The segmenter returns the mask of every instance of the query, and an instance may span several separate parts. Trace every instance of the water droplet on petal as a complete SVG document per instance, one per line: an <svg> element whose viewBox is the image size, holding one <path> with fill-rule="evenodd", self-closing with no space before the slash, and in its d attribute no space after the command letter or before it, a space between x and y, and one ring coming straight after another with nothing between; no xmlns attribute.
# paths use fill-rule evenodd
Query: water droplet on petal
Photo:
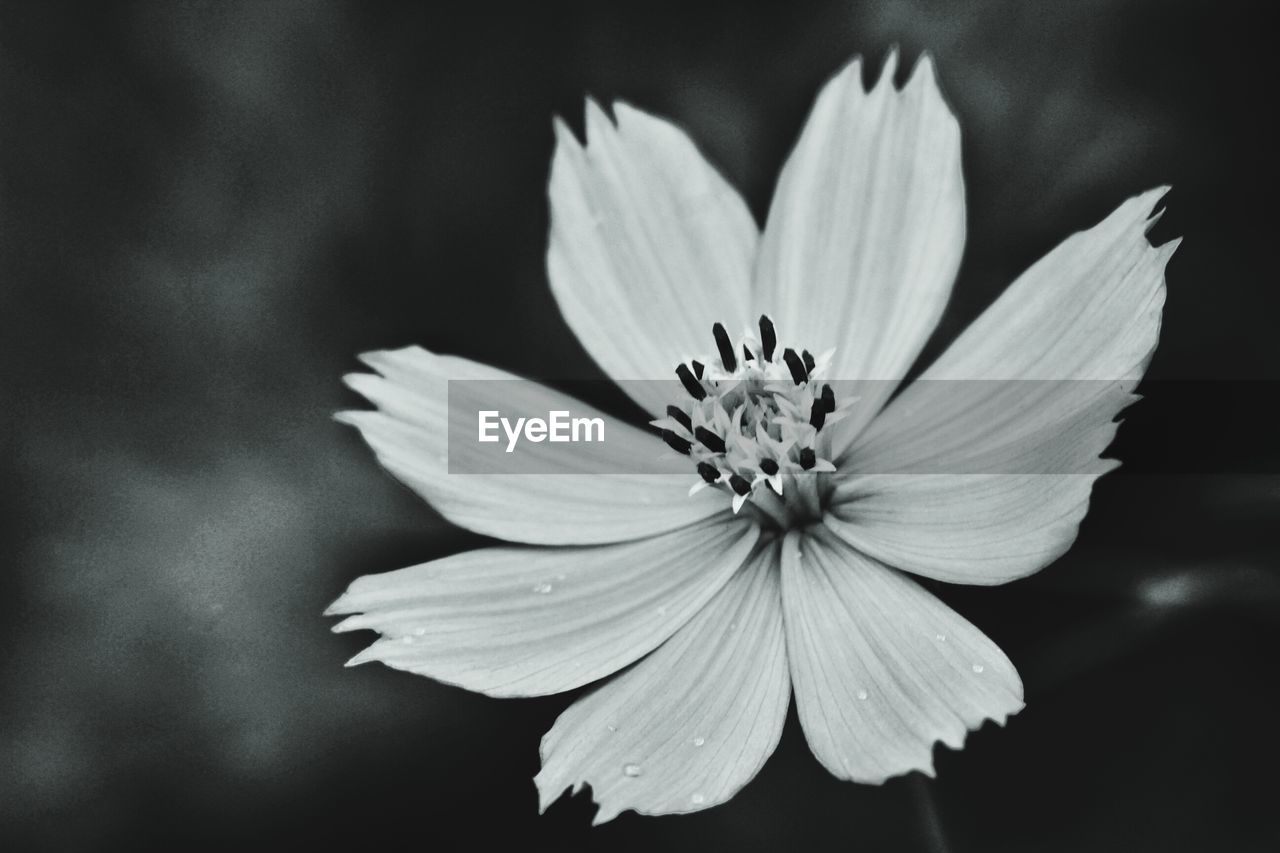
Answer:
<svg viewBox="0 0 1280 853"><path fill-rule="evenodd" d="M705 801L705 796L700 793L695 793L691 795L691 802L694 804L703 804Z"/></svg>
<svg viewBox="0 0 1280 853"><path fill-rule="evenodd" d="M984 666L981 664L973 664L972 671L979 674L984 671Z"/></svg>
<svg viewBox="0 0 1280 853"><path fill-rule="evenodd" d="M706 741L702 736L692 738L692 744L696 747L700 747L704 745Z"/></svg>
<svg viewBox="0 0 1280 853"><path fill-rule="evenodd" d="M539 594L549 594L553 588L551 584L547 582L542 582L532 586L532 591Z"/></svg>
<svg viewBox="0 0 1280 853"><path fill-rule="evenodd" d="M641 767L637 764L632 763L630 764L626 764L623 768L624 775L631 777L638 777L642 772Z"/></svg>
<svg viewBox="0 0 1280 853"><path fill-rule="evenodd" d="M612 724L608 724L607 727L608 731L612 732L616 732L618 730L616 726Z"/></svg>
<svg viewBox="0 0 1280 853"><path fill-rule="evenodd" d="M868 692L865 690L859 690L856 695L859 700L866 700L868 697Z"/></svg>
<svg viewBox="0 0 1280 853"><path fill-rule="evenodd" d="M947 638L945 634L940 633L934 638L939 642L946 642Z"/></svg>

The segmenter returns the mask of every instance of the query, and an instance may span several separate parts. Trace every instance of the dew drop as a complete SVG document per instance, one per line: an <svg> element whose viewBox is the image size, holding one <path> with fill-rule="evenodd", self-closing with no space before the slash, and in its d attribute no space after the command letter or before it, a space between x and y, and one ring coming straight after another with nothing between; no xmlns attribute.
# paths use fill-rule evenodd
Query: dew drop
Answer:
<svg viewBox="0 0 1280 853"><path fill-rule="evenodd" d="M691 742L696 747L701 747L706 743L705 738L699 736L693 738Z"/></svg>
<svg viewBox="0 0 1280 853"><path fill-rule="evenodd" d="M972 664L972 672L979 674L984 671L984 666L981 664Z"/></svg>
<svg viewBox="0 0 1280 853"><path fill-rule="evenodd" d="M632 777L638 777L642 772L641 767L637 764L632 763L624 765L623 769L624 776Z"/></svg>
<svg viewBox="0 0 1280 853"><path fill-rule="evenodd" d="M549 594L553 588L551 584L547 582L541 582L532 587L532 591L539 594Z"/></svg>
<svg viewBox="0 0 1280 853"><path fill-rule="evenodd" d="M694 804L703 804L705 801L705 796L701 793L695 793L691 795L691 802Z"/></svg>
<svg viewBox="0 0 1280 853"><path fill-rule="evenodd" d="M939 642L946 642L947 638L945 634L940 633L934 638Z"/></svg>
<svg viewBox="0 0 1280 853"><path fill-rule="evenodd" d="M869 693L865 690L859 690L856 695L859 700L867 700Z"/></svg>

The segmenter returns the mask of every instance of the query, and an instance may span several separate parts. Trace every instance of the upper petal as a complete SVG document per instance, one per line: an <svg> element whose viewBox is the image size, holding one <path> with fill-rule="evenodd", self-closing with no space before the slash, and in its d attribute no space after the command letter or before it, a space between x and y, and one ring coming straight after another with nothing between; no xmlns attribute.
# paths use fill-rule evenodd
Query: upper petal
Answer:
<svg viewBox="0 0 1280 853"><path fill-rule="evenodd" d="M1003 652L971 624L910 579L854 551L819 529L817 536L787 535L782 552L783 602L789 660L800 720L811 749L828 770L842 779L875 784L915 769L933 775L933 744L940 741L954 749L962 746L967 732L991 718L1000 724L1023 707L1021 681Z"/></svg>
<svg viewBox="0 0 1280 853"><path fill-rule="evenodd" d="M330 608L329 614L357 613L335 626L335 630L375 629L384 636L352 660L352 664L372 660L494 696L527 696L561 692L609 675L652 650L688 621L719 590L746 559L759 534L756 526L729 518L707 520L661 536L617 545L575 548L484 548L392 572L358 578Z"/></svg>
<svg viewBox="0 0 1280 853"><path fill-rule="evenodd" d="M718 320L737 330L749 318L749 291L758 230L744 202L677 127L619 102L613 105L616 127L594 102L587 101L587 146L580 146L563 123L556 123L557 144L550 176L551 230L547 261L551 288L567 321L589 353L615 379L670 378L678 362L705 352L711 347L711 327ZM627 382L624 389L651 412L658 415L667 402L658 386Z"/></svg>
<svg viewBox="0 0 1280 853"><path fill-rule="evenodd" d="M777 543L763 546L705 608L667 642L632 669L576 702L561 715L542 741L543 768L536 778L543 810L571 785L589 784L600 807L594 823L603 823L627 808L648 815L692 812L727 801L758 772L777 744L785 721L790 693L779 589Z"/></svg>
<svg viewBox="0 0 1280 853"><path fill-rule="evenodd" d="M1164 267L1177 242L1153 249L1145 237L1151 210L1164 190L1156 190L1127 201L1098 226L1069 238L1023 274L912 386L904 390L837 461L842 481L833 495L828 525L853 546L897 568L951 582L988 584L1004 582L1039 570L1068 548L1086 511L1093 481L1117 462L1098 459L1115 435L1117 413L1136 398L1132 393L1157 343L1164 294ZM931 474L885 473L911 470L964 472Z"/></svg>
<svg viewBox="0 0 1280 853"><path fill-rule="evenodd" d="M855 60L824 87L793 153L783 169L762 238L757 275L757 298L789 336L816 352L836 348L829 375L838 380L900 380L909 369L943 313L961 257L965 233L965 213L958 124L939 93L930 58L923 57L902 91L892 85L897 56L891 53L878 82L869 93L863 89L861 59ZM839 430L844 435L853 435L882 406L894 383L872 382Z"/></svg>
<svg viewBox="0 0 1280 853"><path fill-rule="evenodd" d="M449 410L448 380L515 380L511 374L461 358L435 355L415 346L399 350L369 353L361 357L382 375L354 374L346 378L352 387L380 407L378 412L343 412L341 419L358 427L383 464L449 520L474 531L502 539L539 544L585 544L620 541L667 531L722 511L725 503L712 494L687 496L690 477L677 475L603 474L597 465L588 466L589 473L537 475L479 474L449 475L449 453L454 454L454 464L465 469L465 454L477 448L464 445L448 448L449 418L475 418L474 411ZM529 409L570 410L589 418L598 415L594 410L536 382L468 382L467 394L479 400L492 389L494 410L504 409L514 388L528 397ZM617 454L619 471L651 471L662 442L640 430L612 421L608 450ZM530 444L526 454L551 452L550 444ZM465 428L474 430L474 419Z"/></svg>

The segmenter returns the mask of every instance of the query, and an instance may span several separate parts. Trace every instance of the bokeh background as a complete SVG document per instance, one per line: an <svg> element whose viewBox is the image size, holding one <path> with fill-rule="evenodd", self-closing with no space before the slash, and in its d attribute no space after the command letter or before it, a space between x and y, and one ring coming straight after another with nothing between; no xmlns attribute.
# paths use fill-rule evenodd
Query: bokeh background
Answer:
<svg viewBox="0 0 1280 853"><path fill-rule="evenodd" d="M1170 267L1165 332L1150 375L1166 379L1278 379L1273 34L1260 4L1126 0L729 4L652 2L429 5L272 1L73 4L0 2L0 518L5 554L0 570L0 845L7 849L429 848L455 838L571 849L823 848L920 851L1277 850L1275 812L1280 486L1275 464L1200 471L1211 442L1183 441L1184 473L1114 474L1100 482L1076 549L1041 574L999 589L942 589L941 595L1004 646L1026 679L1028 708L1003 729L983 728L960 754L941 749L937 783L905 778L875 789L835 781L810 757L793 714L775 758L731 804L690 817L620 820L592 830L586 794L536 815L537 740L572 697L500 702L378 667L341 666L370 636L331 635L320 611L353 579L477 545L481 539L451 527L381 471L356 436L329 415L360 402L339 383L359 351L417 343L545 378L599 376L558 315L543 274L553 113L581 128L582 96L622 97L683 124L763 217L775 177L821 82L857 51L877 66L894 43L909 65L927 48L962 124L971 236L955 298L929 352L935 352L1035 258L1139 189L1174 184L1157 237L1187 236ZM1134 415L1121 434L1128 454L1167 443L1173 420ZM1162 411L1219 419L1195 393ZM1240 412L1221 413L1228 442Z"/></svg>

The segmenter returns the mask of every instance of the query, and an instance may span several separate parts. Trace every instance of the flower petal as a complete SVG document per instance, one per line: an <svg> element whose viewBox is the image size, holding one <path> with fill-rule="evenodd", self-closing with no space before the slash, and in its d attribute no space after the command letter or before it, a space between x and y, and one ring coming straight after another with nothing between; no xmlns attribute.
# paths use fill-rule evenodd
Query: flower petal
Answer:
<svg viewBox="0 0 1280 853"><path fill-rule="evenodd" d="M588 782L600 807L594 822L599 825L627 809L650 815L693 812L727 801L758 772L779 741L790 697L777 567L777 544L762 546L747 564L688 625L632 669L573 704L557 720L542 742L543 767L536 779L543 811L573 783L575 792Z"/></svg>
<svg viewBox="0 0 1280 853"><path fill-rule="evenodd" d="M829 375L836 380L900 380L911 366L943 313L961 257L965 233L965 213L958 124L940 95L929 56L922 57L908 83L899 91L892 85L897 56L891 52L876 86L864 92L860 59L856 59L824 87L801 136L782 173L762 238L757 276L757 297L788 336L816 352L836 347ZM893 389L894 382L871 382L838 432L851 436L877 412Z"/></svg>
<svg viewBox="0 0 1280 853"><path fill-rule="evenodd" d="M921 377L886 408L837 462L842 481L833 495L828 525L854 547L897 568L953 583L998 584L1038 571L1070 547L1086 508L1094 479L1119 463L1098 459L1115 435L1117 414L1136 398L1132 393L1156 345L1165 293L1163 271L1177 241L1153 249L1145 237L1151 210L1164 190L1156 190L1126 201L1100 225L1069 238L1021 276ZM883 472L931 469L964 473L888 474Z"/></svg>
<svg viewBox="0 0 1280 853"><path fill-rule="evenodd" d="M503 474L448 475L449 461L465 471L468 453L477 450L464 444L448 449L448 380L516 380L511 374L461 358L435 355L417 347L370 353L361 357L383 375L354 374L347 377L348 384L380 407L380 411L344 411L339 419L357 426L384 466L449 520L474 531L506 540L540 544L591 544L627 540L671 530L724 510L724 498L716 493L687 497L691 476L647 474L603 474L594 462L588 472L544 475ZM608 450L617 454L619 471L652 470L663 446L654 436L611 419ZM531 410L569 410L588 418L599 413L536 382L491 382L494 410L507 408L513 390L531 398L523 402ZM490 383L470 382L466 392L478 400L489 391ZM552 452L550 444L530 444L521 451L531 456ZM454 419L469 414L455 406ZM561 452L555 459L573 461Z"/></svg>
<svg viewBox="0 0 1280 853"><path fill-rule="evenodd" d="M652 650L693 617L744 563L758 537L757 526L723 519L706 520L674 532L630 543L582 548L484 548L388 573L361 577L328 609L330 614L356 613L334 627L337 631L376 629L384 637L352 659L351 665L373 660L493 696L532 696L566 691L610 674Z"/></svg>
<svg viewBox="0 0 1280 853"><path fill-rule="evenodd" d="M823 765L838 778L875 784L916 769L933 776L933 744L939 741L956 750L962 746L967 733L991 718L1000 724L1023 707L1021 683L1015 669L998 647L967 621L907 577L856 552L820 529L816 535L788 534L782 549L782 590L788 654L800 720L811 748Z"/></svg>
<svg viewBox="0 0 1280 853"><path fill-rule="evenodd" d="M751 271L759 231L741 198L702 156L687 136L674 126L620 102L614 104L616 127L594 102L587 101L587 147L581 147L561 121L556 123L557 145L550 176L551 228L547 262L551 288L570 327L605 372L617 379L670 379L676 364L712 349L712 325L719 321L735 332L749 319ZM667 402L659 385L633 381L623 388L650 412L660 415Z"/></svg>

